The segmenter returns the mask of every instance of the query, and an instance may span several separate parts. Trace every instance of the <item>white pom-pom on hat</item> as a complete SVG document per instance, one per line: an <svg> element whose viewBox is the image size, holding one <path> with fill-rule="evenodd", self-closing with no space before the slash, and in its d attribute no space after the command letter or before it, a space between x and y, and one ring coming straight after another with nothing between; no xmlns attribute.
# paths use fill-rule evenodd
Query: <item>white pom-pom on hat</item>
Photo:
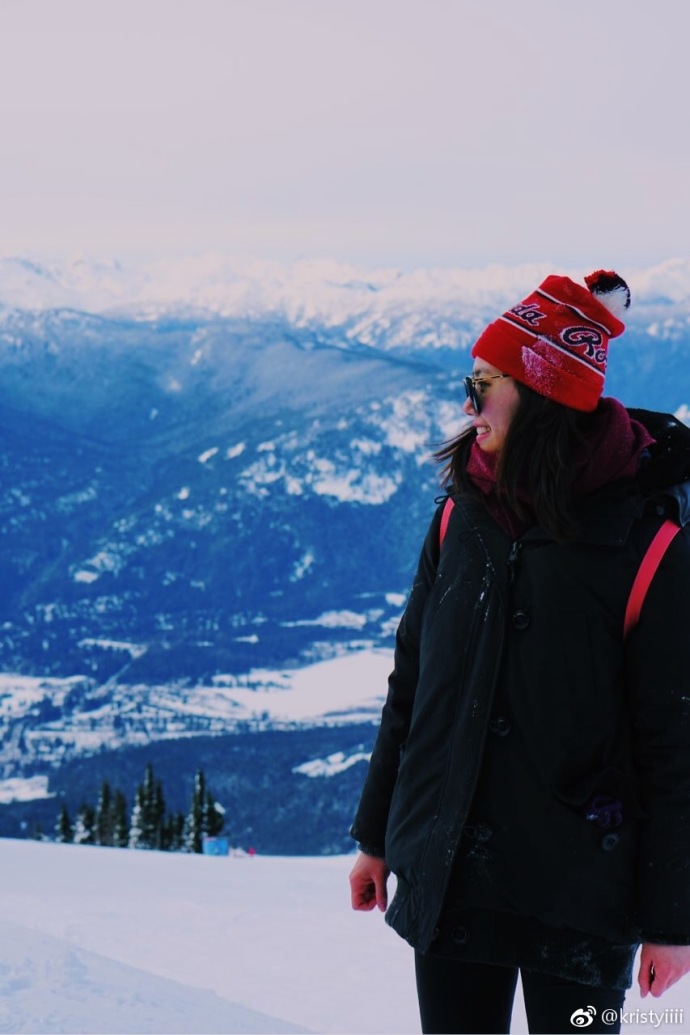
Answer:
<svg viewBox="0 0 690 1035"><path fill-rule="evenodd" d="M630 290L626 282L614 271L597 270L585 278L585 283L595 298L617 318L621 320L630 305Z"/></svg>

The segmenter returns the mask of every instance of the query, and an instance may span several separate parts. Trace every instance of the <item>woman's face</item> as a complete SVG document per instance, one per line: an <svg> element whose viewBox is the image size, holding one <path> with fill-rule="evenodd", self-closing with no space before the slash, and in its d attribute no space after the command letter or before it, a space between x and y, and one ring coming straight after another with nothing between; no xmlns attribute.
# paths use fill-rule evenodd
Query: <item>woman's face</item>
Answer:
<svg viewBox="0 0 690 1035"><path fill-rule="evenodd" d="M481 414L477 414L469 399L464 402L463 411L473 417L473 425L476 430L476 443L483 451L489 453L496 453L502 448L511 422L519 406L520 398L515 381L510 377L499 377L503 372L476 356L472 377L482 383L476 384L476 390L481 400Z"/></svg>

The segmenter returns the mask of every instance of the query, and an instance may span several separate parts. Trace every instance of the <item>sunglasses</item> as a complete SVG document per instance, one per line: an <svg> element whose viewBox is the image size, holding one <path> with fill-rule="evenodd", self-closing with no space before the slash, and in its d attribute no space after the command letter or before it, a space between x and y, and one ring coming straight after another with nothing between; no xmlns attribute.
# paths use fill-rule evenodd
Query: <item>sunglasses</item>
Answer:
<svg viewBox="0 0 690 1035"><path fill-rule="evenodd" d="M466 376L463 380L466 396L477 414L481 413L481 396L483 392L482 386L486 387L488 381L499 379L508 378L512 375L502 374L496 375L487 375L477 378L471 376Z"/></svg>

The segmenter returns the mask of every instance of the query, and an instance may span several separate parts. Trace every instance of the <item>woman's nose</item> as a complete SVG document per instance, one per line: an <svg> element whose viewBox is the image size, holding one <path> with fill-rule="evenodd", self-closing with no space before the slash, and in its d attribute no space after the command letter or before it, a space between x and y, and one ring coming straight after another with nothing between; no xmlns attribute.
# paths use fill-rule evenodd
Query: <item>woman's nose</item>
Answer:
<svg viewBox="0 0 690 1035"><path fill-rule="evenodd" d="M464 413L471 416L476 415L476 411L471 401L468 397L463 404L462 408Z"/></svg>

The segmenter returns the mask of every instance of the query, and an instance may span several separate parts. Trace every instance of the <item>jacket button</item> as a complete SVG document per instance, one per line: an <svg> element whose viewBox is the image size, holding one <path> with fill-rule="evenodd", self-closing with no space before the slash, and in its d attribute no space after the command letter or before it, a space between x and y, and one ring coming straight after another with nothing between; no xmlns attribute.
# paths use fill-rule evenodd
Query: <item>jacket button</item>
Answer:
<svg viewBox="0 0 690 1035"><path fill-rule="evenodd" d="M601 842L602 848L606 851L613 851L617 846L620 839L618 834L614 833L608 833L603 837Z"/></svg>
<svg viewBox="0 0 690 1035"><path fill-rule="evenodd" d="M474 828L474 835L477 841L484 842L488 841L491 837L493 833L492 827L484 823L477 823Z"/></svg>
<svg viewBox="0 0 690 1035"><path fill-rule="evenodd" d="M439 937L440 933L440 929L439 927L435 927L432 933L431 940L432 942L437 940Z"/></svg>
<svg viewBox="0 0 690 1035"><path fill-rule="evenodd" d="M519 610L513 613L512 618L513 626L518 630L522 631L528 628L530 621L528 614L525 611Z"/></svg>
<svg viewBox="0 0 690 1035"><path fill-rule="evenodd" d="M463 945L468 942L470 937L468 928L464 926L457 926L452 933L452 938L455 944L459 945Z"/></svg>
<svg viewBox="0 0 690 1035"><path fill-rule="evenodd" d="M506 736L510 731L510 724L505 716L499 716L489 721L489 727L490 731L498 736Z"/></svg>

